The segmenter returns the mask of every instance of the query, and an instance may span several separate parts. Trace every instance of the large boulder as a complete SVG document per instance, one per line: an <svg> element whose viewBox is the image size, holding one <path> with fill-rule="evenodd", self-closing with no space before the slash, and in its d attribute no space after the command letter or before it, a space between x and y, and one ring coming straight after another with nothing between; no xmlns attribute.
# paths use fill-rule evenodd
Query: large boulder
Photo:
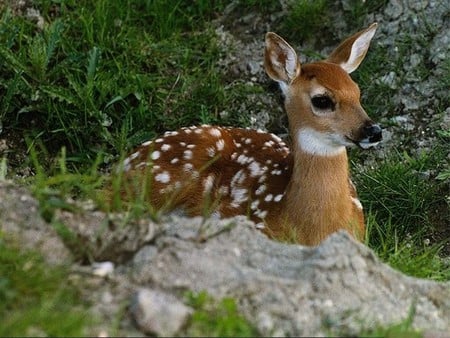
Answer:
<svg viewBox="0 0 450 338"><path fill-rule="evenodd" d="M83 294L92 304L93 315L104 319L100 333L109 334L108 322L123 312L123 304L130 304L133 310L123 317L119 334L137 334L135 322L142 331L160 334L177 334L193 311L182 304L185 291L206 292L216 298L234 297L242 314L264 335L325 335L332 331L356 335L361 329L400 323L413 313L412 326L419 329L450 332L450 283L440 283L405 276L382 263L368 247L356 242L343 232L332 235L318 247L312 248L272 241L255 229L254 224L243 217L219 221L171 216L159 222L146 218L127 223L127 218L119 215L112 217L99 211L78 209L75 213L64 211L56 212L53 224L58 224L74 234L67 248L50 225L40 219L38 204L27 190L10 183L0 182L0 230L7 236L13 236L25 248L37 249L52 262L67 263L73 258L73 238L89 250L83 266L73 262L71 279L83 289ZM177 325L158 325L163 322L171 323L171 314L176 315ZM159 302L166 303L162 309L146 309L146 305L153 307ZM92 260L108 260L112 263L94 264Z"/></svg>

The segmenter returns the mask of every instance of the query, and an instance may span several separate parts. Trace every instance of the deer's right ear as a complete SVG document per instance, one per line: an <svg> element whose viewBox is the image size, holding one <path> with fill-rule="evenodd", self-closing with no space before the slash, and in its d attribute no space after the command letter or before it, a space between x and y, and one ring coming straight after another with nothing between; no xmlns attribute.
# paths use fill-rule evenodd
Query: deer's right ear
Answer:
<svg viewBox="0 0 450 338"><path fill-rule="evenodd" d="M282 84L290 84L300 73L300 64L297 55L294 50L286 41L276 34L272 32L267 32L265 39L265 51L264 64L267 74L274 80Z"/></svg>

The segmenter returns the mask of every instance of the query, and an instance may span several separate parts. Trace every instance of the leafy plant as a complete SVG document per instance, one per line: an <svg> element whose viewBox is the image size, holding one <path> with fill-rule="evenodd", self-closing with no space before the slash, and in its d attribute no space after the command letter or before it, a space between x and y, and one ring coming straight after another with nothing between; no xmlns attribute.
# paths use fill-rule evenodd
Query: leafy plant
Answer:
<svg viewBox="0 0 450 338"><path fill-rule="evenodd" d="M80 336L85 334L85 329L91 321L83 310L83 305L79 300L76 288L67 283L67 271L60 267L49 267L38 253L30 251L23 251L11 240L6 240L0 233L0 336L35 336L39 335L62 336Z"/></svg>
<svg viewBox="0 0 450 338"><path fill-rule="evenodd" d="M288 12L288 16L283 20L282 29L283 33L288 37L294 37L300 40L306 40L310 38L319 31L325 29L329 23L327 19L327 11L329 8L329 4L324 0L299 0L287 3L289 7Z"/></svg>
<svg viewBox="0 0 450 338"><path fill-rule="evenodd" d="M208 22L225 4L221 1L151 1L119 0L114 2L100 1L63 2L41 1L39 5L42 14L50 23L38 32L33 25L22 17L13 15L6 9L0 9L1 20L0 25L0 57L5 61L0 64L0 93L4 98L0 104L0 116L4 133L21 134L33 140L41 140L53 157L64 145L67 152L67 160L77 167L84 164L89 166L99 151L106 152L105 162L115 158L124 150L153 137L161 131L206 121L229 124L242 118L231 109L225 119L217 113L227 107L231 98L246 96L236 89L232 94L225 93L223 77L217 64L221 50Z"/></svg>
<svg viewBox="0 0 450 338"><path fill-rule="evenodd" d="M187 303L195 309L187 329L187 335L192 336L201 336L206 335L216 337L232 336L241 337L256 336L257 332L255 328L250 325L238 312L237 306L235 300L231 298L224 298L218 302L205 292L201 292L197 294L191 293L186 294Z"/></svg>

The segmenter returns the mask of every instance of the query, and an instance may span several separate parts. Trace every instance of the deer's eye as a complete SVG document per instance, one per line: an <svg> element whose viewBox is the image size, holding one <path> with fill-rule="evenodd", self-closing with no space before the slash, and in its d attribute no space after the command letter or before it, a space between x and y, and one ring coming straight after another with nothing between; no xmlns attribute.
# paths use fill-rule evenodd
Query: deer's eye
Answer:
<svg viewBox="0 0 450 338"><path fill-rule="evenodd" d="M333 101L329 96L325 95L319 95L311 98L311 102L314 107L320 110L329 110L333 111L335 107L335 103Z"/></svg>

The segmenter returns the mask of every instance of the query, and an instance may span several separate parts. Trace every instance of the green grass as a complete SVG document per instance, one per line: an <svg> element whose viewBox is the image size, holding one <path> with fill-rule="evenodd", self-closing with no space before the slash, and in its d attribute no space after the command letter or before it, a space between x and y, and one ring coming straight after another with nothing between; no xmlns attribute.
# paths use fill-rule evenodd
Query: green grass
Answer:
<svg viewBox="0 0 450 338"><path fill-rule="evenodd" d="M320 31L328 28L329 24L328 16L329 5L326 0L297 0L289 3L289 15L283 19L281 26L281 31L283 35L289 38L294 38L298 41L307 40L316 35Z"/></svg>
<svg viewBox="0 0 450 338"><path fill-rule="evenodd" d="M397 323L392 324L387 326L382 326L378 325L369 329L362 329L358 335L350 334L346 332L337 332L341 336L366 337L368 338L370 337L399 338L419 338L423 337L421 332L412 328L412 325L415 314L415 306L413 305L410 309L407 317ZM363 318L362 323L362 328L366 325Z"/></svg>
<svg viewBox="0 0 450 338"><path fill-rule="evenodd" d="M449 206L443 197L448 191L448 180L438 180L439 176L427 177L426 173L436 169L446 161L446 152L442 146L436 145L434 152L427 154L423 153L416 157L412 157L406 153L391 155L374 168L354 170L356 183L363 204L368 211L367 218L367 245L373 249L381 259L400 271L413 276L441 280L450 280L450 267L441 256L442 247L449 238L444 239L444 243L433 243L429 240L434 230L448 223L449 215L445 212Z"/></svg>
<svg viewBox="0 0 450 338"><path fill-rule="evenodd" d="M347 23L347 25L350 29L355 30L361 29L365 22L367 15L376 11L384 7L388 4L388 0L369 0L365 1L353 0L348 0L343 6L344 14L344 18Z"/></svg>
<svg viewBox="0 0 450 338"><path fill-rule="evenodd" d="M80 336L86 333L85 328L92 322L84 309L85 305L81 303L75 287L68 284L67 279L68 272L64 268L48 266L37 252L19 250L18 244L0 234L0 336Z"/></svg>
<svg viewBox="0 0 450 338"><path fill-rule="evenodd" d="M41 32L23 18L12 15L7 9L1 10L0 37L0 55L4 61L0 65L0 91L5 97L0 106L0 114L4 132L26 134L31 140L40 139L53 155L64 145L68 154L67 160L75 164L92 162L98 152L105 152L105 159L114 158L118 153L154 136L161 131L204 121L228 124L244 121L232 110L225 121L217 114L230 104L217 63L221 52L216 38L208 22L223 5L220 1L197 1L194 6L190 1L141 1L123 0L113 1L100 0L96 1L67 1L61 2L37 1L38 7L49 24ZM60 9L55 17L53 5ZM205 118L206 107L211 113Z"/></svg>
<svg viewBox="0 0 450 338"><path fill-rule="evenodd" d="M258 332L246 319L239 314L235 300L231 298L224 298L218 302L205 292L201 292L197 294L191 293L186 294L187 304L194 308L194 312L186 330L186 335L191 336L202 336L206 334L212 337L250 337L257 336Z"/></svg>

